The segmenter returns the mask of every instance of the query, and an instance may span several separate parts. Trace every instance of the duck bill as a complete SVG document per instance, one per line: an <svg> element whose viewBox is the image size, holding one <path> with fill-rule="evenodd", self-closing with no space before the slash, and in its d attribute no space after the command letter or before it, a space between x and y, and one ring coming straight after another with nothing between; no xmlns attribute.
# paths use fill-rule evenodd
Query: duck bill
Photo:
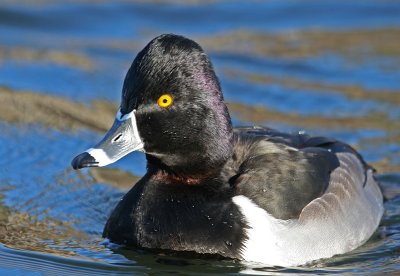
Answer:
<svg viewBox="0 0 400 276"><path fill-rule="evenodd" d="M111 128L104 137L98 144L75 157L72 161L71 164L74 169L79 169L87 167L102 167L117 161L118 160L133 151L144 151L144 145L139 135L139 132L137 126L135 114L135 110L130 113L124 115L119 111Z"/></svg>

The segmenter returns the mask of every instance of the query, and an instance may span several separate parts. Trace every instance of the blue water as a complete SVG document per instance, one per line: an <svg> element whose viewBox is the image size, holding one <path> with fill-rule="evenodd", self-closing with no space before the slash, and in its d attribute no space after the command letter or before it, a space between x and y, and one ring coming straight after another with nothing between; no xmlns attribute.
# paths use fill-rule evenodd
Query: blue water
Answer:
<svg viewBox="0 0 400 276"><path fill-rule="evenodd" d="M220 80L227 102L242 105L248 115L231 108L234 124L264 124L288 131L306 130L311 133L336 137L353 145L378 169L379 178L391 197L385 204L386 211L380 227L370 241L353 252L297 268L265 267L261 265L242 264L231 260L205 260L158 255L138 250L124 250L100 238L107 216L128 188L106 179L99 179L88 170L72 171L70 161L78 153L96 143L104 134L89 128L73 129L46 124L39 120L34 123L0 118L0 240L0 275L72 275L131 274L140 275L169 273L192 274L262 274L271 275L294 274L344 274L374 275L387 272L392 274L400 270L400 128L400 52L395 46L400 44L400 2L375 0L343 2L333 1L227 1L156 3L141 1L40 1L36 4L31 1L16 0L0 2L0 86L21 94L27 92L39 95L49 95L90 107L95 101L102 100L118 105L124 76L137 52L152 38L162 33L179 33L198 41L210 56ZM134 153L110 166L113 170L139 176L146 172L143 154ZM281 115L272 120L254 115L253 106ZM261 45L272 44L280 39L285 42L277 46L263 49ZM324 45L333 35L337 40ZM386 35L376 40L377 32ZM310 36L314 32L320 34L316 39ZM0 89L0 104L4 97ZM340 119L342 124L334 123Z"/></svg>

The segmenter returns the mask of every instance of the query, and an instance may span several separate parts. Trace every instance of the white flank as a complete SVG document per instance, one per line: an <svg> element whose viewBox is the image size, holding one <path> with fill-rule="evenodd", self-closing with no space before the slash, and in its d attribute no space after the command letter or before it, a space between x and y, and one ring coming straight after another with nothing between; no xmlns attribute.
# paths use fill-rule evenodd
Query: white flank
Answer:
<svg viewBox="0 0 400 276"><path fill-rule="evenodd" d="M273 266L295 266L302 265L321 258L327 258L353 250L367 241L377 228L383 212L382 199L376 183L373 179L371 170L368 174L368 181L365 188L361 187L356 196L340 198L334 192L328 191L323 196L314 200L303 209L300 219L282 220L274 218L263 209L259 207L247 197L241 195L233 197L233 202L239 207L249 227L246 232L248 238L244 243L242 255L244 261L260 263ZM308 205L311 209L307 209Z"/></svg>
<svg viewBox="0 0 400 276"><path fill-rule="evenodd" d="M246 232L248 238L244 243L244 249L242 253L242 256L244 260L252 262L258 262L270 265L281 265L285 266L287 263L286 259L285 246L282 242L282 234L285 229L289 228L292 221L287 221L275 219L264 210L259 207L248 198L241 195L233 197L233 202L239 207L249 227Z"/></svg>

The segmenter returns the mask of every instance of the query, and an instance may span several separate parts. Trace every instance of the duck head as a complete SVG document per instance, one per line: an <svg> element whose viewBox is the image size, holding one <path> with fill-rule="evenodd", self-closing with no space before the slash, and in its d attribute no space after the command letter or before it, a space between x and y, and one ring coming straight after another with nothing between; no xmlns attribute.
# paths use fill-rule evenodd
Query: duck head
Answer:
<svg viewBox="0 0 400 276"><path fill-rule="evenodd" d="M96 145L73 159L72 166L76 170L85 167L101 167L114 162L133 151L143 151L146 155L148 163L148 169L159 169L165 172L183 177L200 178L209 176L218 171L232 154L232 143L233 135L230 117L224 101L219 82L209 59L200 46L192 40L177 35L167 34L155 38L137 55L128 71L124 81L121 104L113 125L103 139Z"/></svg>

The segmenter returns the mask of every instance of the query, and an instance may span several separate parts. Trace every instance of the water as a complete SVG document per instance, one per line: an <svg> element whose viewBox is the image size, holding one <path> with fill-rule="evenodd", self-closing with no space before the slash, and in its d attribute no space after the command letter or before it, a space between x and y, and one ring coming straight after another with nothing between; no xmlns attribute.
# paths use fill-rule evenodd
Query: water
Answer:
<svg viewBox="0 0 400 276"><path fill-rule="evenodd" d="M394 273L400 270L400 161L400 2L371 0L340 3L336 1L205 1L175 1L168 3L137 1L89 1L85 0L53 1L3 0L0 5L0 158L0 274L52 275L151 274L171 273L190 274L308 274L366 274ZM210 56L220 79L235 125L262 124L288 131L305 130L310 133L333 136L354 145L377 170L389 200L385 204L386 211L380 227L375 234L365 245L350 253L297 268L266 267L227 260L215 260L159 255L137 250L127 250L108 243L101 238L102 229L110 212L121 197L145 170L145 160L141 154L134 153L105 169L71 171L70 161L77 153L93 145L111 124L117 108L124 75L136 53L152 38L164 32L183 34L199 42Z"/></svg>

